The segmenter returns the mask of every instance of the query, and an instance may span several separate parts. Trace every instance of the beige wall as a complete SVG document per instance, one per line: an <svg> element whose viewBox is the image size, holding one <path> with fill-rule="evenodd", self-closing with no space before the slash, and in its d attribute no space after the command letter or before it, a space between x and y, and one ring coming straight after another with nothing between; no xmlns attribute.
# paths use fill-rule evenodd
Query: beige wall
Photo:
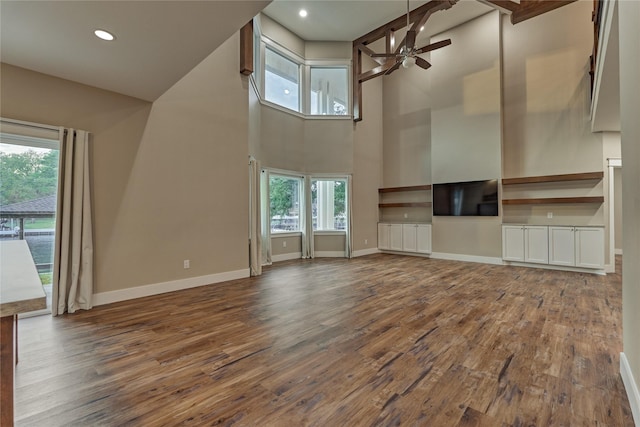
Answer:
<svg viewBox="0 0 640 427"><path fill-rule="evenodd" d="M247 167L248 143L248 105L247 83L238 72L238 36L234 35L152 105L147 102L2 64L2 115L9 118L85 129L92 133L92 151L95 227L96 293L105 292L190 277L247 269L248 178ZM183 259L191 259L191 269L183 270Z"/></svg>
<svg viewBox="0 0 640 427"><path fill-rule="evenodd" d="M591 17L592 2L580 1L514 26L503 16L504 124L503 155L503 177L514 177L601 171L605 164L602 135L590 133L590 80L587 72L593 41ZM583 205L558 205L506 206L503 211L504 221L544 224L604 225L608 205L587 204ZM599 182L592 181L503 187L504 198L543 196L547 197L607 195L607 178ZM547 213L552 213L553 219L547 219Z"/></svg>
<svg viewBox="0 0 640 427"><path fill-rule="evenodd" d="M468 181L499 178L501 174L500 33L500 15L495 11L433 37L431 42L451 38L452 45L432 52L431 87L432 100L431 125L431 179L433 183ZM434 253L440 253L497 258L501 257L501 217L474 218L434 216L432 222L432 248Z"/></svg>
<svg viewBox="0 0 640 427"><path fill-rule="evenodd" d="M629 363L636 387L640 386L640 335L637 330L640 323L640 265L637 261L640 257L640 190L638 186L640 182L640 122L637 115L640 110L640 83L638 79L640 72L640 53L638 49L638 40L640 40L640 2L622 1L618 3L619 11L620 50L621 127L623 167L622 171L623 201L623 247L624 259L632 262L623 262L623 341L624 353Z"/></svg>
<svg viewBox="0 0 640 427"><path fill-rule="evenodd" d="M614 248L617 254L622 251L623 239L623 228L622 205L622 172L621 168L615 168L614 171Z"/></svg>
<svg viewBox="0 0 640 427"><path fill-rule="evenodd" d="M292 253L300 254L302 249L301 248L301 239L300 235L290 236L277 236L273 235L271 239L272 245L272 255L294 254Z"/></svg>

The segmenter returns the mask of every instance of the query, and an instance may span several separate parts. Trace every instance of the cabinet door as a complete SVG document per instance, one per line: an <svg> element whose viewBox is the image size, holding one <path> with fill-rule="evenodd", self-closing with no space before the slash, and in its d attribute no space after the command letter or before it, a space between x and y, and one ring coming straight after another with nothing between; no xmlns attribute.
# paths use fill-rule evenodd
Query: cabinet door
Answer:
<svg viewBox="0 0 640 427"><path fill-rule="evenodd" d="M549 226L549 264L565 266L575 266L575 258L574 227L565 227Z"/></svg>
<svg viewBox="0 0 640 427"><path fill-rule="evenodd" d="M396 251L403 251L403 224L390 224L389 227L390 232L389 233L389 249Z"/></svg>
<svg viewBox="0 0 640 427"><path fill-rule="evenodd" d="M390 247L389 238L390 240L390 229L388 224L378 223L378 249L384 250L388 250Z"/></svg>
<svg viewBox="0 0 640 427"><path fill-rule="evenodd" d="M524 261L530 263L548 264L549 262L548 227L544 226L525 226L524 231Z"/></svg>
<svg viewBox="0 0 640 427"><path fill-rule="evenodd" d="M402 224L402 250L409 252L417 252L417 224Z"/></svg>
<svg viewBox="0 0 640 427"><path fill-rule="evenodd" d="M503 259L509 261L517 261L524 262L524 226L502 226L503 236L502 242L503 246Z"/></svg>
<svg viewBox="0 0 640 427"><path fill-rule="evenodd" d="M431 253L431 225L421 224L422 225L417 225L416 229L417 233L416 235L417 245L417 253Z"/></svg>
<svg viewBox="0 0 640 427"><path fill-rule="evenodd" d="M575 242L576 266L587 268L604 268L604 229L599 227L575 227Z"/></svg>

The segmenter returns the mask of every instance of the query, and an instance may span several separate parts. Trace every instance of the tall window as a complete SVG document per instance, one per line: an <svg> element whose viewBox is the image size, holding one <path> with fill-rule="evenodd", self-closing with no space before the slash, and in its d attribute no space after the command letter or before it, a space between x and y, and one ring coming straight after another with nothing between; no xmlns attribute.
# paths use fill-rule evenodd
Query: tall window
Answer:
<svg viewBox="0 0 640 427"><path fill-rule="evenodd" d="M310 115L347 115L348 97L348 69L345 67L310 67Z"/></svg>
<svg viewBox="0 0 640 427"><path fill-rule="evenodd" d="M265 48L265 82L264 95L266 100L290 109L296 111L300 111L299 96L299 79L300 73L299 68L299 64L283 56L270 48Z"/></svg>
<svg viewBox="0 0 640 427"><path fill-rule="evenodd" d="M51 307L51 292L54 255L55 219L57 202L59 143L55 140L0 133L0 240L26 240L47 296L47 307Z"/></svg>
<svg viewBox="0 0 640 427"><path fill-rule="evenodd" d="M313 217L313 230L345 230L347 217L346 213L346 190L347 184L346 180L338 179L313 179L311 184Z"/></svg>
<svg viewBox="0 0 640 427"><path fill-rule="evenodd" d="M272 233L301 231L300 223L301 225L300 217L302 210L303 203L301 198L303 182L301 178L276 175L269 176L269 188L270 210L271 217L270 220Z"/></svg>

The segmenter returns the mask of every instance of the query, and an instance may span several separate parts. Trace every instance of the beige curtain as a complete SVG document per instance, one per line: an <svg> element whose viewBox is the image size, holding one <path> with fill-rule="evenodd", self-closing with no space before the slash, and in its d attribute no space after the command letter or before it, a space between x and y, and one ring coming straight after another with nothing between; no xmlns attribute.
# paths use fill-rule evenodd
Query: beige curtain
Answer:
<svg viewBox="0 0 640 427"><path fill-rule="evenodd" d="M258 276L262 274L262 253L261 206L261 197L260 193L261 181L261 174L260 165L258 161L254 159L250 159L249 164L250 188L249 186L250 196L250 213L249 238L250 276Z"/></svg>
<svg viewBox="0 0 640 427"><path fill-rule="evenodd" d="M79 309L92 309L93 283L93 243L89 156L89 133L84 131L60 128L60 156L58 202L56 226L53 286L52 316L59 315L66 312L73 313Z"/></svg>
<svg viewBox="0 0 640 427"><path fill-rule="evenodd" d="M345 246L345 258L352 258L353 254L352 253L352 212L353 208L352 189L352 176L348 175L346 183L346 211L347 219L346 223Z"/></svg>
<svg viewBox="0 0 640 427"><path fill-rule="evenodd" d="M302 258L314 258L315 254L314 247L314 238L312 218L311 178L309 176L305 176L303 180L304 186L303 195L302 200L303 198L304 209L302 215L300 216L301 224L301 232Z"/></svg>
<svg viewBox="0 0 640 427"><path fill-rule="evenodd" d="M272 265L272 259L271 235L270 231L271 224L270 217L269 182L269 172L266 170L262 170L260 176L260 189L261 211L261 236L262 240L261 244L262 252L261 254L262 258L262 265Z"/></svg>

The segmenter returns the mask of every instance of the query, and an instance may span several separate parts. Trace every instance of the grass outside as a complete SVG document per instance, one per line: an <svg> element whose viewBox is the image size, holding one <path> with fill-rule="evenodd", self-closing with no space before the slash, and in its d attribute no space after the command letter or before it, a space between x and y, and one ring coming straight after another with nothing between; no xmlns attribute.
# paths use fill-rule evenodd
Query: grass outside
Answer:
<svg viewBox="0 0 640 427"><path fill-rule="evenodd" d="M24 226L25 230L34 229L55 229L55 218L35 218L33 219L25 219Z"/></svg>
<svg viewBox="0 0 640 427"><path fill-rule="evenodd" d="M42 284L44 285L51 284L52 282L52 272L47 272L49 273L39 273L40 279Z"/></svg>

